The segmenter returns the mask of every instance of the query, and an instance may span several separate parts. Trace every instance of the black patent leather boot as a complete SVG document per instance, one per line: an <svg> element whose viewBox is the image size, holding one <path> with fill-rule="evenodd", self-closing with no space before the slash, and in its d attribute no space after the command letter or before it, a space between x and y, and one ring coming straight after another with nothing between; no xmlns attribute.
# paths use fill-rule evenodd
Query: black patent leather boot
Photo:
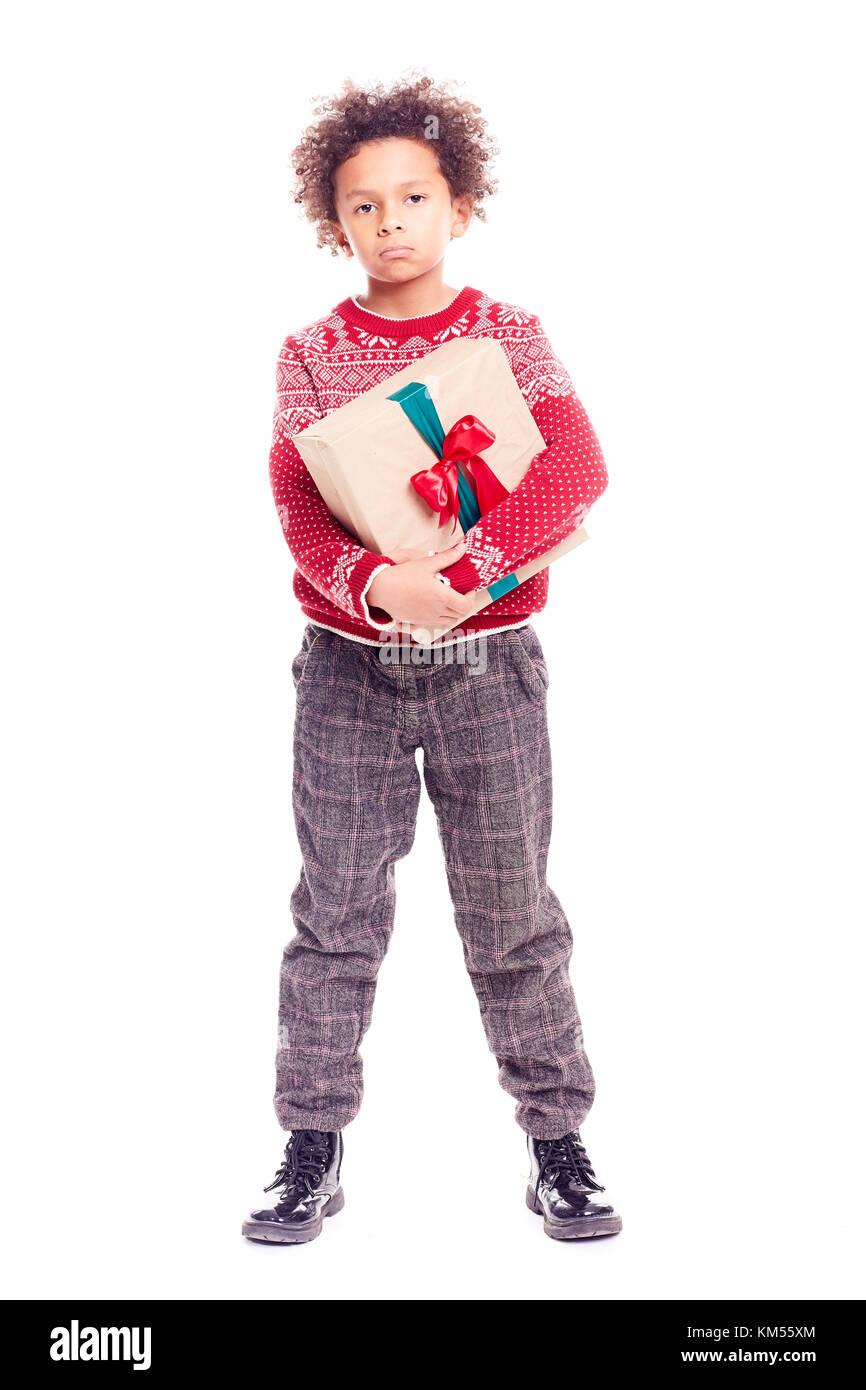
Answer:
<svg viewBox="0 0 866 1390"><path fill-rule="evenodd" d="M242 1234L249 1239L269 1243L303 1243L320 1236L323 1218L336 1214L344 1206L344 1195L339 1181L343 1150L342 1133L295 1129L286 1145L284 1160L265 1192L282 1188L280 1199L273 1208L253 1211L242 1227Z"/></svg>
<svg viewBox="0 0 866 1390"><path fill-rule="evenodd" d="M599 1201L596 1194L606 1190L597 1180L577 1130L557 1139L536 1139L528 1135L527 1141L530 1158L530 1182L526 1194L526 1202L531 1211L544 1216L544 1231L551 1238L564 1240L613 1234L622 1230L622 1220L611 1205Z"/></svg>

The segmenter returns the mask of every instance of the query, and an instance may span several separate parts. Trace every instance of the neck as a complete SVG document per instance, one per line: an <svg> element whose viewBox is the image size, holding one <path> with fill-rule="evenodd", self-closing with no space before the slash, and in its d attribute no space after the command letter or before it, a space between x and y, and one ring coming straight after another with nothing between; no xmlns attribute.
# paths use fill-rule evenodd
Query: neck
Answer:
<svg viewBox="0 0 866 1390"><path fill-rule="evenodd" d="M437 276L432 271L401 284L392 284L380 281L368 276L367 294L355 296L356 301L361 307L369 312L395 318L412 318L439 312L447 307L460 291L443 283L441 265Z"/></svg>

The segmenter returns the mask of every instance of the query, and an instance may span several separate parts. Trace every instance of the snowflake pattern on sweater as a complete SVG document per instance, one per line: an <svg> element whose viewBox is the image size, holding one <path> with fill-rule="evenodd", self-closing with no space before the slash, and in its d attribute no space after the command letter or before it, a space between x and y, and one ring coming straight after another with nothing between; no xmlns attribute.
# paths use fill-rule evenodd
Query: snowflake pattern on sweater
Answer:
<svg viewBox="0 0 866 1390"><path fill-rule="evenodd" d="M608 475L600 444L566 370L553 349L537 316L466 285L443 311L407 319L391 318L364 310L349 296L323 317L285 337L277 362L276 395L269 474L279 521L296 565L292 589L306 618L359 641L378 644L381 625L389 619L382 609L368 608L366 594L376 574L394 562L363 547L330 513L291 437L453 337L493 337L502 344L522 393L547 445L533 460L520 485L469 529L465 554L440 573L463 594L487 586L550 549L584 521L591 507L608 485ZM546 606L550 570L546 568L488 605L459 628L462 635L518 626Z"/></svg>

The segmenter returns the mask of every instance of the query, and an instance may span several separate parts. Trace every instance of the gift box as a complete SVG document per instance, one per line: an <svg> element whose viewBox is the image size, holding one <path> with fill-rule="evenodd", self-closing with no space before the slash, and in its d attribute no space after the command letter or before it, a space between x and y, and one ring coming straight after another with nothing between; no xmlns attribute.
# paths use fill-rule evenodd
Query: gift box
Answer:
<svg viewBox="0 0 866 1390"><path fill-rule="evenodd" d="M548 447L515 380L505 351L494 338L456 338L407 366L292 437L331 513L367 548L383 556L398 548L419 547L438 550L457 542L465 530L453 501L479 504L480 515L518 485L534 457Z"/></svg>
<svg viewBox="0 0 866 1390"><path fill-rule="evenodd" d="M330 511L366 548L384 556L404 547L439 551L455 544L468 529L519 484L534 458L548 447L517 384L504 348L493 338L457 338L430 352L291 437ZM589 538L581 526L558 545L518 571L477 592L476 611Z"/></svg>

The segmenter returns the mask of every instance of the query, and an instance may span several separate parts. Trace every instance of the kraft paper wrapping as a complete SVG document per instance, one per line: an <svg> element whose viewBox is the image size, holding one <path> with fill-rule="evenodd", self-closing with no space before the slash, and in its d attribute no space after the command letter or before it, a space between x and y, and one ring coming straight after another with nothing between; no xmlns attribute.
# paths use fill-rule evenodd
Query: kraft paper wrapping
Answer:
<svg viewBox="0 0 866 1390"><path fill-rule="evenodd" d="M412 381L426 384L446 433L465 414L475 414L497 438L481 455L506 488L513 492L535 456L547 447L516 382L504 349L495 339L454 338L292 437L330 512L367 548L383 556L403 546L439 551L456 543L464 533L458 520L453 529L451 516L440 527L439 516L410 484L412 475L436 463L436 456L397 402L386 398Z"/></svg>
<svg viewBox="0 0 866 1390"><path fill-rule="evenodd" d="M465 414L476 415L496 437L481 456L510 493L520 483L534 458L548 447L515 380L505 351L496 340L454 338L291 437L330 511L366 548L383 555L407 546L439 551L454 545L464 533L459 521L439 525L439 516L411 485L411 475L429 468L437 458L396 400L387 399L400 388L419 381L427 386L445 433ZM517 585L543 569L589 538L582 525L555 547L514 572ZM411 635L421 642L433 641L466 621L466 617L443 629L411 628ZM477 590L470 616L495 600L487 588Z"/></svg>

